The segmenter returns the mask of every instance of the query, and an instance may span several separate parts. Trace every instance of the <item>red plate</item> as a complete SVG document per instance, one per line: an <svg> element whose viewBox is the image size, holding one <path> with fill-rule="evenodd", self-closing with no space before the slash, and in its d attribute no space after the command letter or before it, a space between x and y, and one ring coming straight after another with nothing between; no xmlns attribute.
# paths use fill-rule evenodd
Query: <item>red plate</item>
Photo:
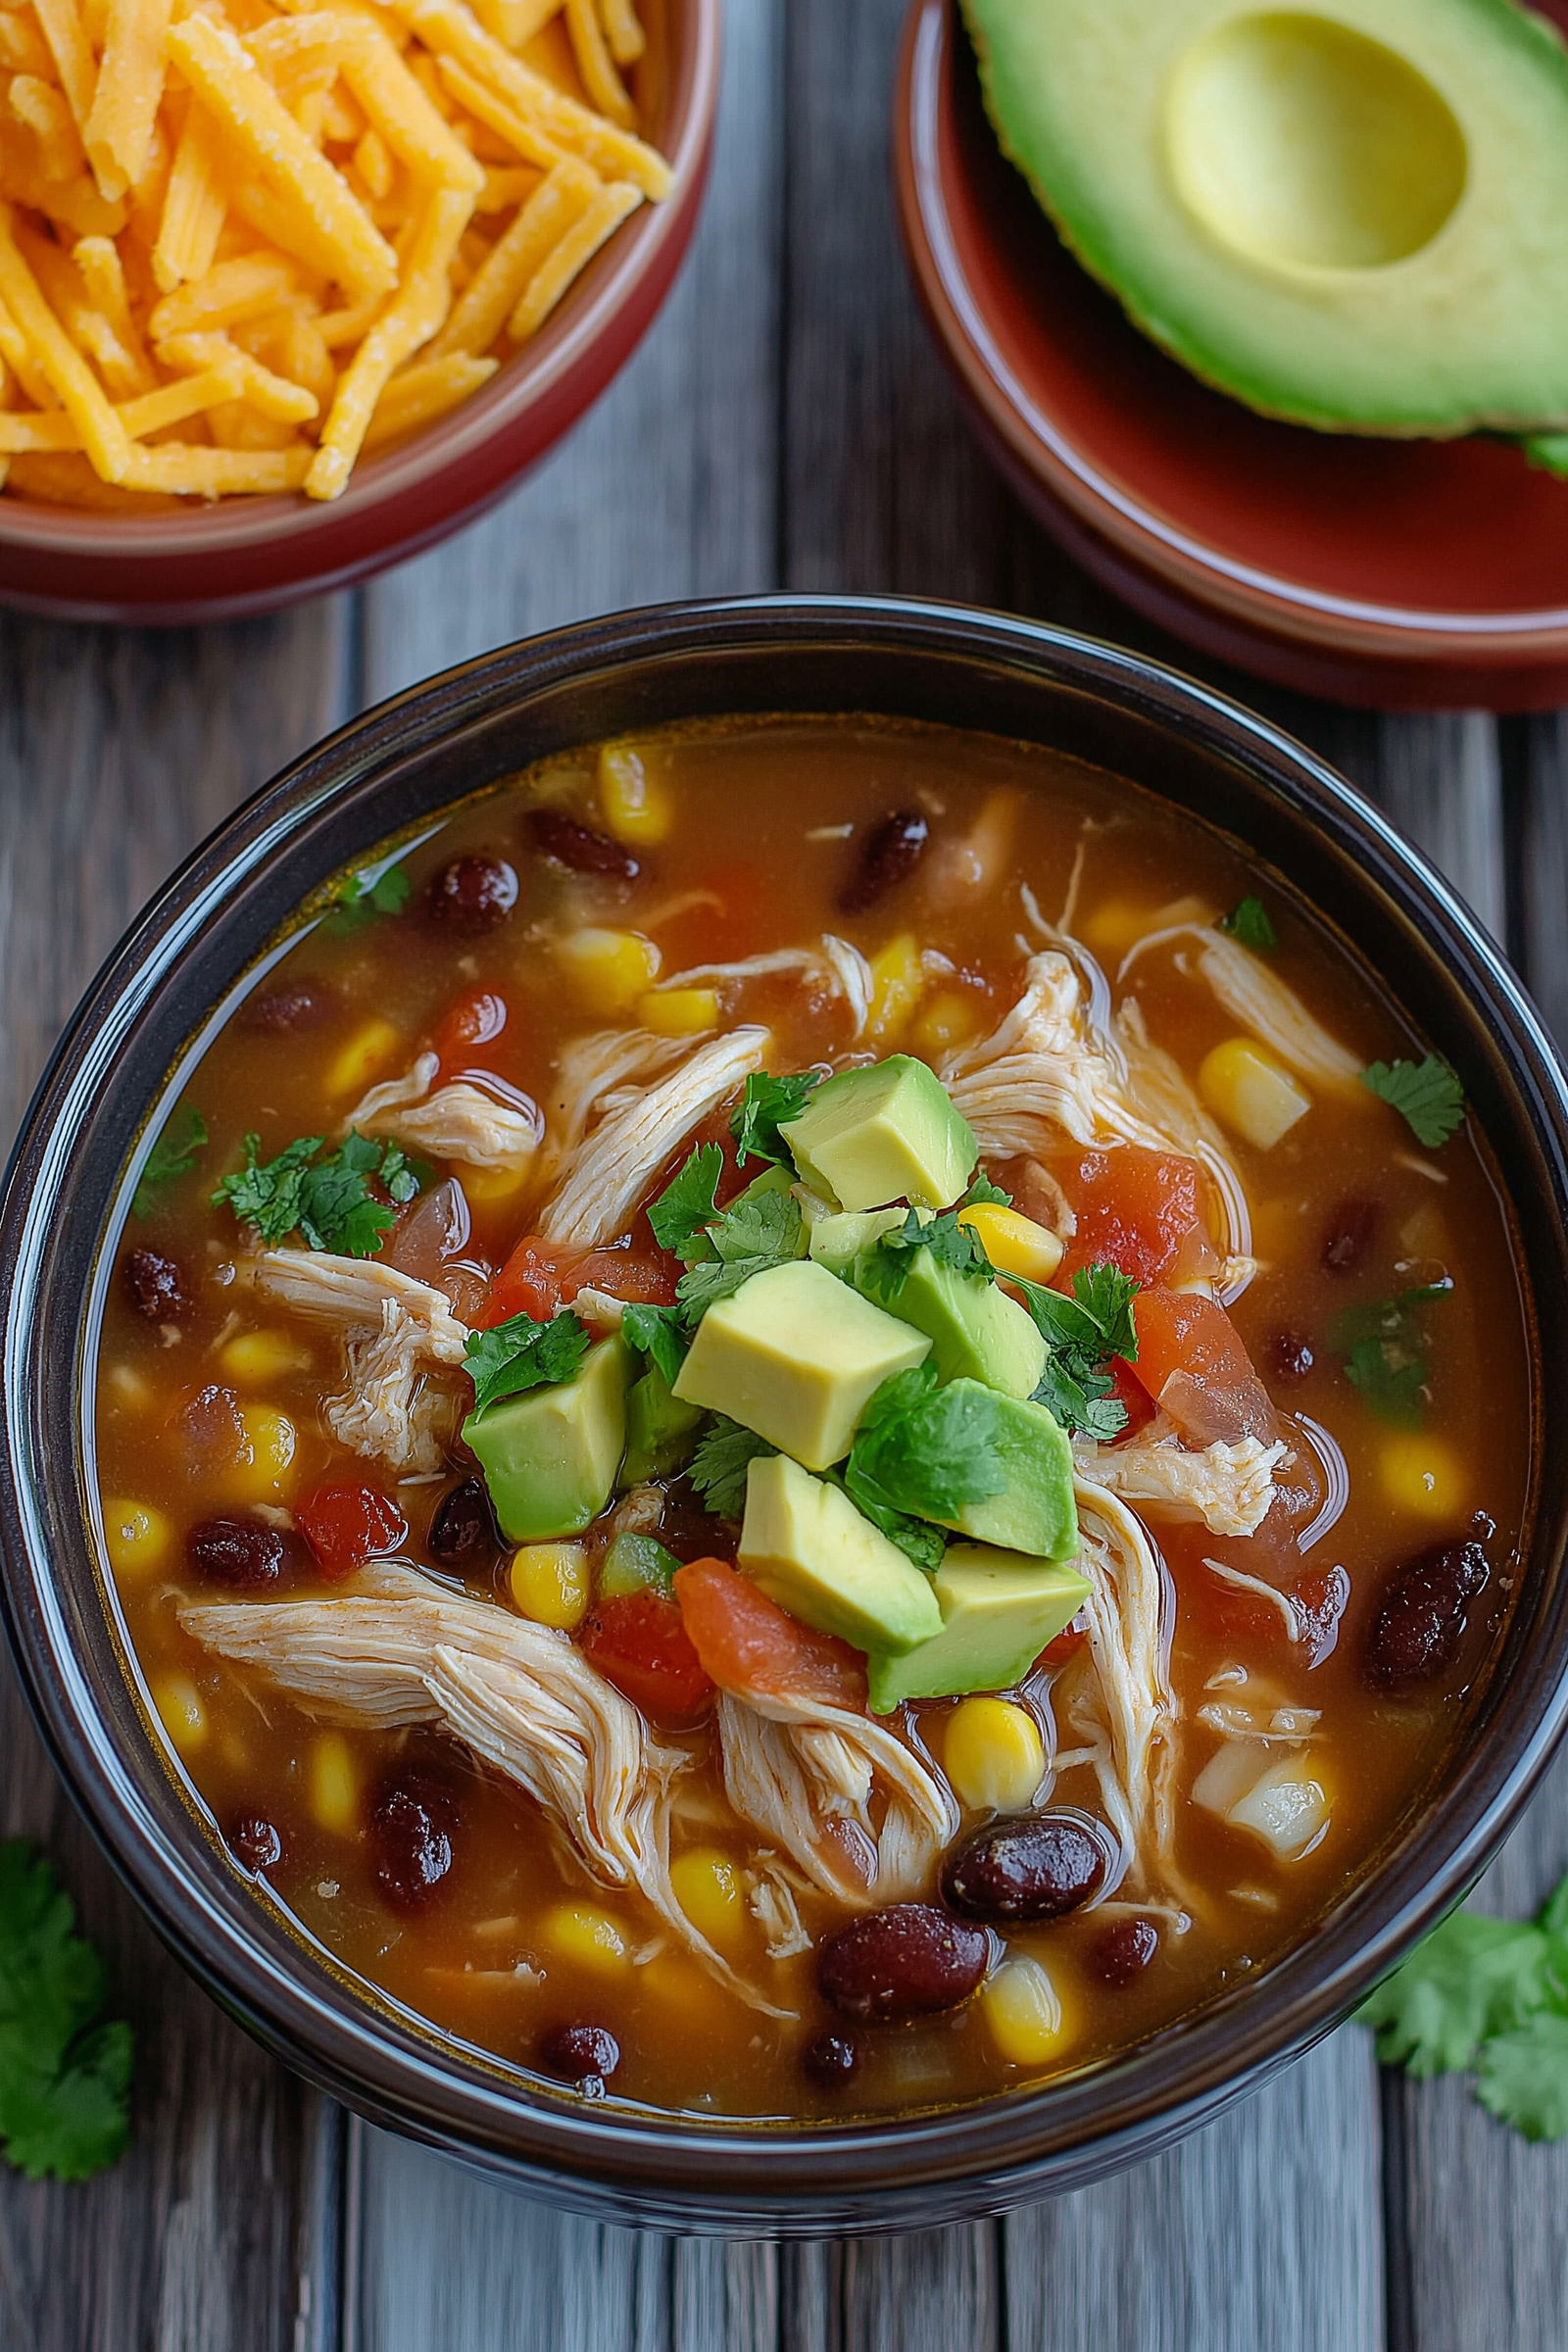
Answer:
<svg viewBox="0 0 1568 2352"><path fill-rule="evenodd" d="M1568 701L1568 486L1533 470L1511 446L1480 439L1399 442L1315 432L1267 419L1206 387L1151 344L1065 250L1023 180L1004 159L984 113L972 52L953 0L915 0L906 25L895 110L895 171L903 226L919 293L985 440L1026 503L1082 565L1135 608L1207 653L1300 690L1382 707L1544 709ZM1568 0L1545 11L1568 23Z"/></svg>

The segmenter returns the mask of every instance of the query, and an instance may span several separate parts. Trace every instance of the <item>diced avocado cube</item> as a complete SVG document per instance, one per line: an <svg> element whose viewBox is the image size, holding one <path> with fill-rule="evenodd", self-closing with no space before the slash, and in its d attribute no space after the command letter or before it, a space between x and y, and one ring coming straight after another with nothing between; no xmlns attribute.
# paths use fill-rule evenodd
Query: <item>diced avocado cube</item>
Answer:
<svg viewBox="0 0 1568 2352"><path fill-rule="evenodd" d="M652 1363L632 1386L626 1399L626 1450L620 1482L628 1487L670 1474L682 1467L694 1449L702 1411L675 1398L662 1372Z"/></svg>
<svg viewBox="0 0 1568 2352"><path fill-rule="evenodd" d="M874 1306L808 1258L767 1269L706 1310L673 1390L677 1400L724 1413L815 1471L845 1456L863 1408L885 1378L920 1363L930 1351L930 1340Z"/></svg>
<svg viewBox="0 0 1568 2352"><path fill-rule="evenodd" d="M807 1625L840 1637L860 1648L899 1654L939 1635L943 1616L930 1579L864 1518L840 1489L812 1477L785 1455L755 1458L748 1468L746 1507L737 1564L770 1597Z"/></svg>
<svg viewBox="0 0 1568 2352"><path fill-rule="evenodd" d="M1077 1567L979 1544L950 1545L933 1584L943 1620L941 1632L904 1654L877 1651L868 1659L871 1711L888 1714L905 1698L934 1697L1009 1689L1023 1679L1048 1643L1069 1624L1091 1589Z"/></svg>
<svg viewBox="0 0 1568 2352"><path fill-rule="evenodd" d="M820 1220L809 1231L808 1248L811 1258L845 1280L853 1279L854 1260L864 1250L869 1250L882 1235L903 1225L907 1212L900 1206L867 1211L835 1213Z"/></svg>
<svg viewBox="0 0 1568 2352"><path fill-rule="evenodd" d="M616 1535L608 1546L599 1574L599 1592L602 1597L623 1596L650 1588L667 1591L681 1562L652 1536L628 1531Z"/></svg>
<svg viewBox="0 0 1568 2352"><path fill-rule="evenodd" d="M926 1333L933 1342L932 1358L943 1381L969 1377L1015 1398L1030 1398L1041 1381L1047 1358L1047 1345L1027 1312L993 1283L975 1279L938 1261L928 1250L910 1252L906 1279L895 1297L882 1297L873 1284L867 1251L858 1256L851 1274L858 1288L883 1304L888 1312Z"/></svg>
<svg viewBox="0 0 1568 2352"><path fill-rule="evenodd" d="M514 1544L576 1535L592 1521L610 1500L625 1446L625 1396L631 1357L619 1337L610 1338L591 1348L574 1380L498 1401L465 1421L462 1434L479 1461L503 1536Z"/></svg>
<svg viewBox="0 0 1568 2352"><path fill-rule="evenodd" d="M781 1124L780 1131L805 1181L850 1211L877 1208L906 1198L910 1203L941 1210L958 1200L979 1159L976 1138L930 1068L911 1056L898 1055L878 1064L838 1074L815 1091L797 1119Z"/></svg>
<svg viewBox="0 0 1568 2352"><path fill-rule="evenodd" d="M1001 1493L963 1506L941 1522L975 1540L1058 1562L1074 1560L1079 1551L1071 1446L1065 1431L1050 1412L1034 1402L999 1395L994 1397L994 1429L1007 1483Z"/></svg>

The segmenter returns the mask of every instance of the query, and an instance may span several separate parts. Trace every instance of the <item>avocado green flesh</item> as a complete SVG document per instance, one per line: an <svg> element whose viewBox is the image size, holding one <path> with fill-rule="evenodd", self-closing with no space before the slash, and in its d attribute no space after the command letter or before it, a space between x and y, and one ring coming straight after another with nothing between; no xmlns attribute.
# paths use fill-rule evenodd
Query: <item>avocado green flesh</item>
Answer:
<svg viewBox="0 0 1568 2352"><path fill-rule="evenodd" d="M1043 1650L1071 1620L1090 1592L1088 1582L1076 1567L973 1544L951 1546L933 1582L943 1618L942 1632L902 1655L874 1654L869 1658L869 1702L873 1713L889 1713L905 1698L945 1696L1011 1689L1027 1674Z"/></svg>
<svg viewBox="0 0 1568 2352"><path fill-rule="evenodd" d="M841 1490L811 1476L784 1455L757 1458L749 1465L746 1507L737 1563L768 1596L807 1625L838 1636L863 1650L905 1651L941 1631L941 1610L930 1580L858 1512Z"/></svg>
<svg viewBox="0 0 1568 2352"><path fill-rule="evenodd" d="M1505 0L1336 0L1333 13L1239 10L1222 0L962 0L1000 141L1080 260L1119 299L1136 323L1199 375L1262 412L1325 429L1443 437L1486 426L1523 431L1568 425L1568 53L1550 26Z"/></svg>
<svg viewBox="0 0 1568 2352"><path fill-rule="evenodd" d="M848 1212L873 1210L902 1200L936 1210L951 1206L967 1184L978 1159L978 1147L970 1129L930 1068L910 1055L895 1055L880 1063L841 1073L820 1086L795 1120L781 1124L780 1131L807 1184Z"/></svg>
<svg viewBox="0 0 1568 2352"><path fill-rule="evenodd" d="M683 1466L693 1452L703 1417L701 1409L675 1398L660 1367L652 1364L632 1386L626 1398L626 1448L620 1483L629 1488L657 1477L668 1476Z"/></svg>
<svg viewBox="0 0 1568 2352"><path fill-rule="evenodd" d="M1005 1482L1000 1494L959 1506L942 1523L977 1542L1034 1555L1058 1564L1078 1557L1079 1545L1071 1444L1064 1430L1050 1412L1032 1401L1000 1396L996 1398L997 1442Z"/></svg>
<svg viewBox="0 0 1568 2352"><path fill-rule="evenodd" d="M503 1536L514 1544L552 1540L581 1533L610 1500L625 1447L625 1395L630 1359L622 1341L612 1337L591 1348L574 1380L501 1400L466 1418L461 1434L479 1461Z"/></svg>
<svg viewBox="0 0 1568 2352"><path fill-rule="evenodd" d="M938 1262L927 1250L912 1254L905 1279L896 1296L885 1299L878 1291L867 1254L854 1262L853 1275L858 1290L932 1340L932 1359L943 1382L967 1376L1009 1396L1027 1399L1038 1386L1046 1366L1047 1347L1027 1312L994 1284L974 1279Z"/></svg>

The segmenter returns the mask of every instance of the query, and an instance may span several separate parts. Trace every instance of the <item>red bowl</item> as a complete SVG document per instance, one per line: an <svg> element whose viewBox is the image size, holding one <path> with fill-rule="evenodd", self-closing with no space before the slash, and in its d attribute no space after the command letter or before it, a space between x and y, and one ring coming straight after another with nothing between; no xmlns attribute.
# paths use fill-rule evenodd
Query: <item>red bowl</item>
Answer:
<svg viewBox="0 0 1568 2352"><path fill-rule="evenodd" d="M138 517L88 513L11 497L0 498L0 605L68 619L166 624L232 618L339 589L416 553L470 521L502 496L591 406L635 349L668 292L697 221L710 163L719 77L720 0L649 0L649 53L638 73L648 134L675 168L677 190L665 204L643 206L587 270L548 325L481 390L423 432L358 466L343 497L327 505L303 497L233 498L185 512Z"/></svg>
<svg viewBox="0 0 1568 2352"><path fill-rule="evenodd" d="M1204 652L1299 690L1381 707L1544 709L1568 701L1568 486L1532 469L1504 441L1398 442L1318 432L1270 420L1203 385L1146 339L1065 249L1023 179L1004 159L984 112L972 50L953 0L913 0L906 30L894 114L895 172L901 219L917 288L983 438L1026 504L1086 569L1135 608ZM1568 24L1568 0L1552 0L1544 12Z"/></svg>

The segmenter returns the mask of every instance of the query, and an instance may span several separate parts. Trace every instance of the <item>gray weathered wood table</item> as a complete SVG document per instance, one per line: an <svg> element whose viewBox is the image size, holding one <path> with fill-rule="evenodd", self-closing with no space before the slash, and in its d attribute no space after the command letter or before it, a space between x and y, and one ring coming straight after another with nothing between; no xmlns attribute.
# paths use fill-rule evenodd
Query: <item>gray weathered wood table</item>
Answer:
<svg viewBox="0 0 1568 2352"><path fill-rule="evenodd" d="M1366 2035L1350 2027L1208 2133L1103 2187L994 2224L861 2245L721 2245L635 2236L535 2209L348 2119L273 2065L188 1984L119 1892L58 1790L7 1675L0 1696L5 1829L44 1839L117 1964L120 2001L140 2034L135 2143L113 2175L77 2189L0 2180L0 2344L20 2352L1547 2352L1568 2334L1568 2150L1530 2149L1492 2124L1457 2083L1379 2082ZM666 597L759 589L908 590L1015 609L1136 644L1217 676L1091 587L1023 519L969 439L906 289L890 211L886 124L901 0L731 0L721 146L704 229L671 303L631 368L556 456L488 521L362 594L243 627L157 636L0 620L0 1143L12 1132L59 1024L124 922L189 845L286 760L353 710L466 657L563 620ZM1340 765L1439 859L1523 969L1549 1018L1568 1035L1568 731L1560 718L1388 717L1314 703L1221 677ZM1532 1906L1568 1860L1568 1767L1558 1767L1487 1885L1499 1908Z"/></svg>

